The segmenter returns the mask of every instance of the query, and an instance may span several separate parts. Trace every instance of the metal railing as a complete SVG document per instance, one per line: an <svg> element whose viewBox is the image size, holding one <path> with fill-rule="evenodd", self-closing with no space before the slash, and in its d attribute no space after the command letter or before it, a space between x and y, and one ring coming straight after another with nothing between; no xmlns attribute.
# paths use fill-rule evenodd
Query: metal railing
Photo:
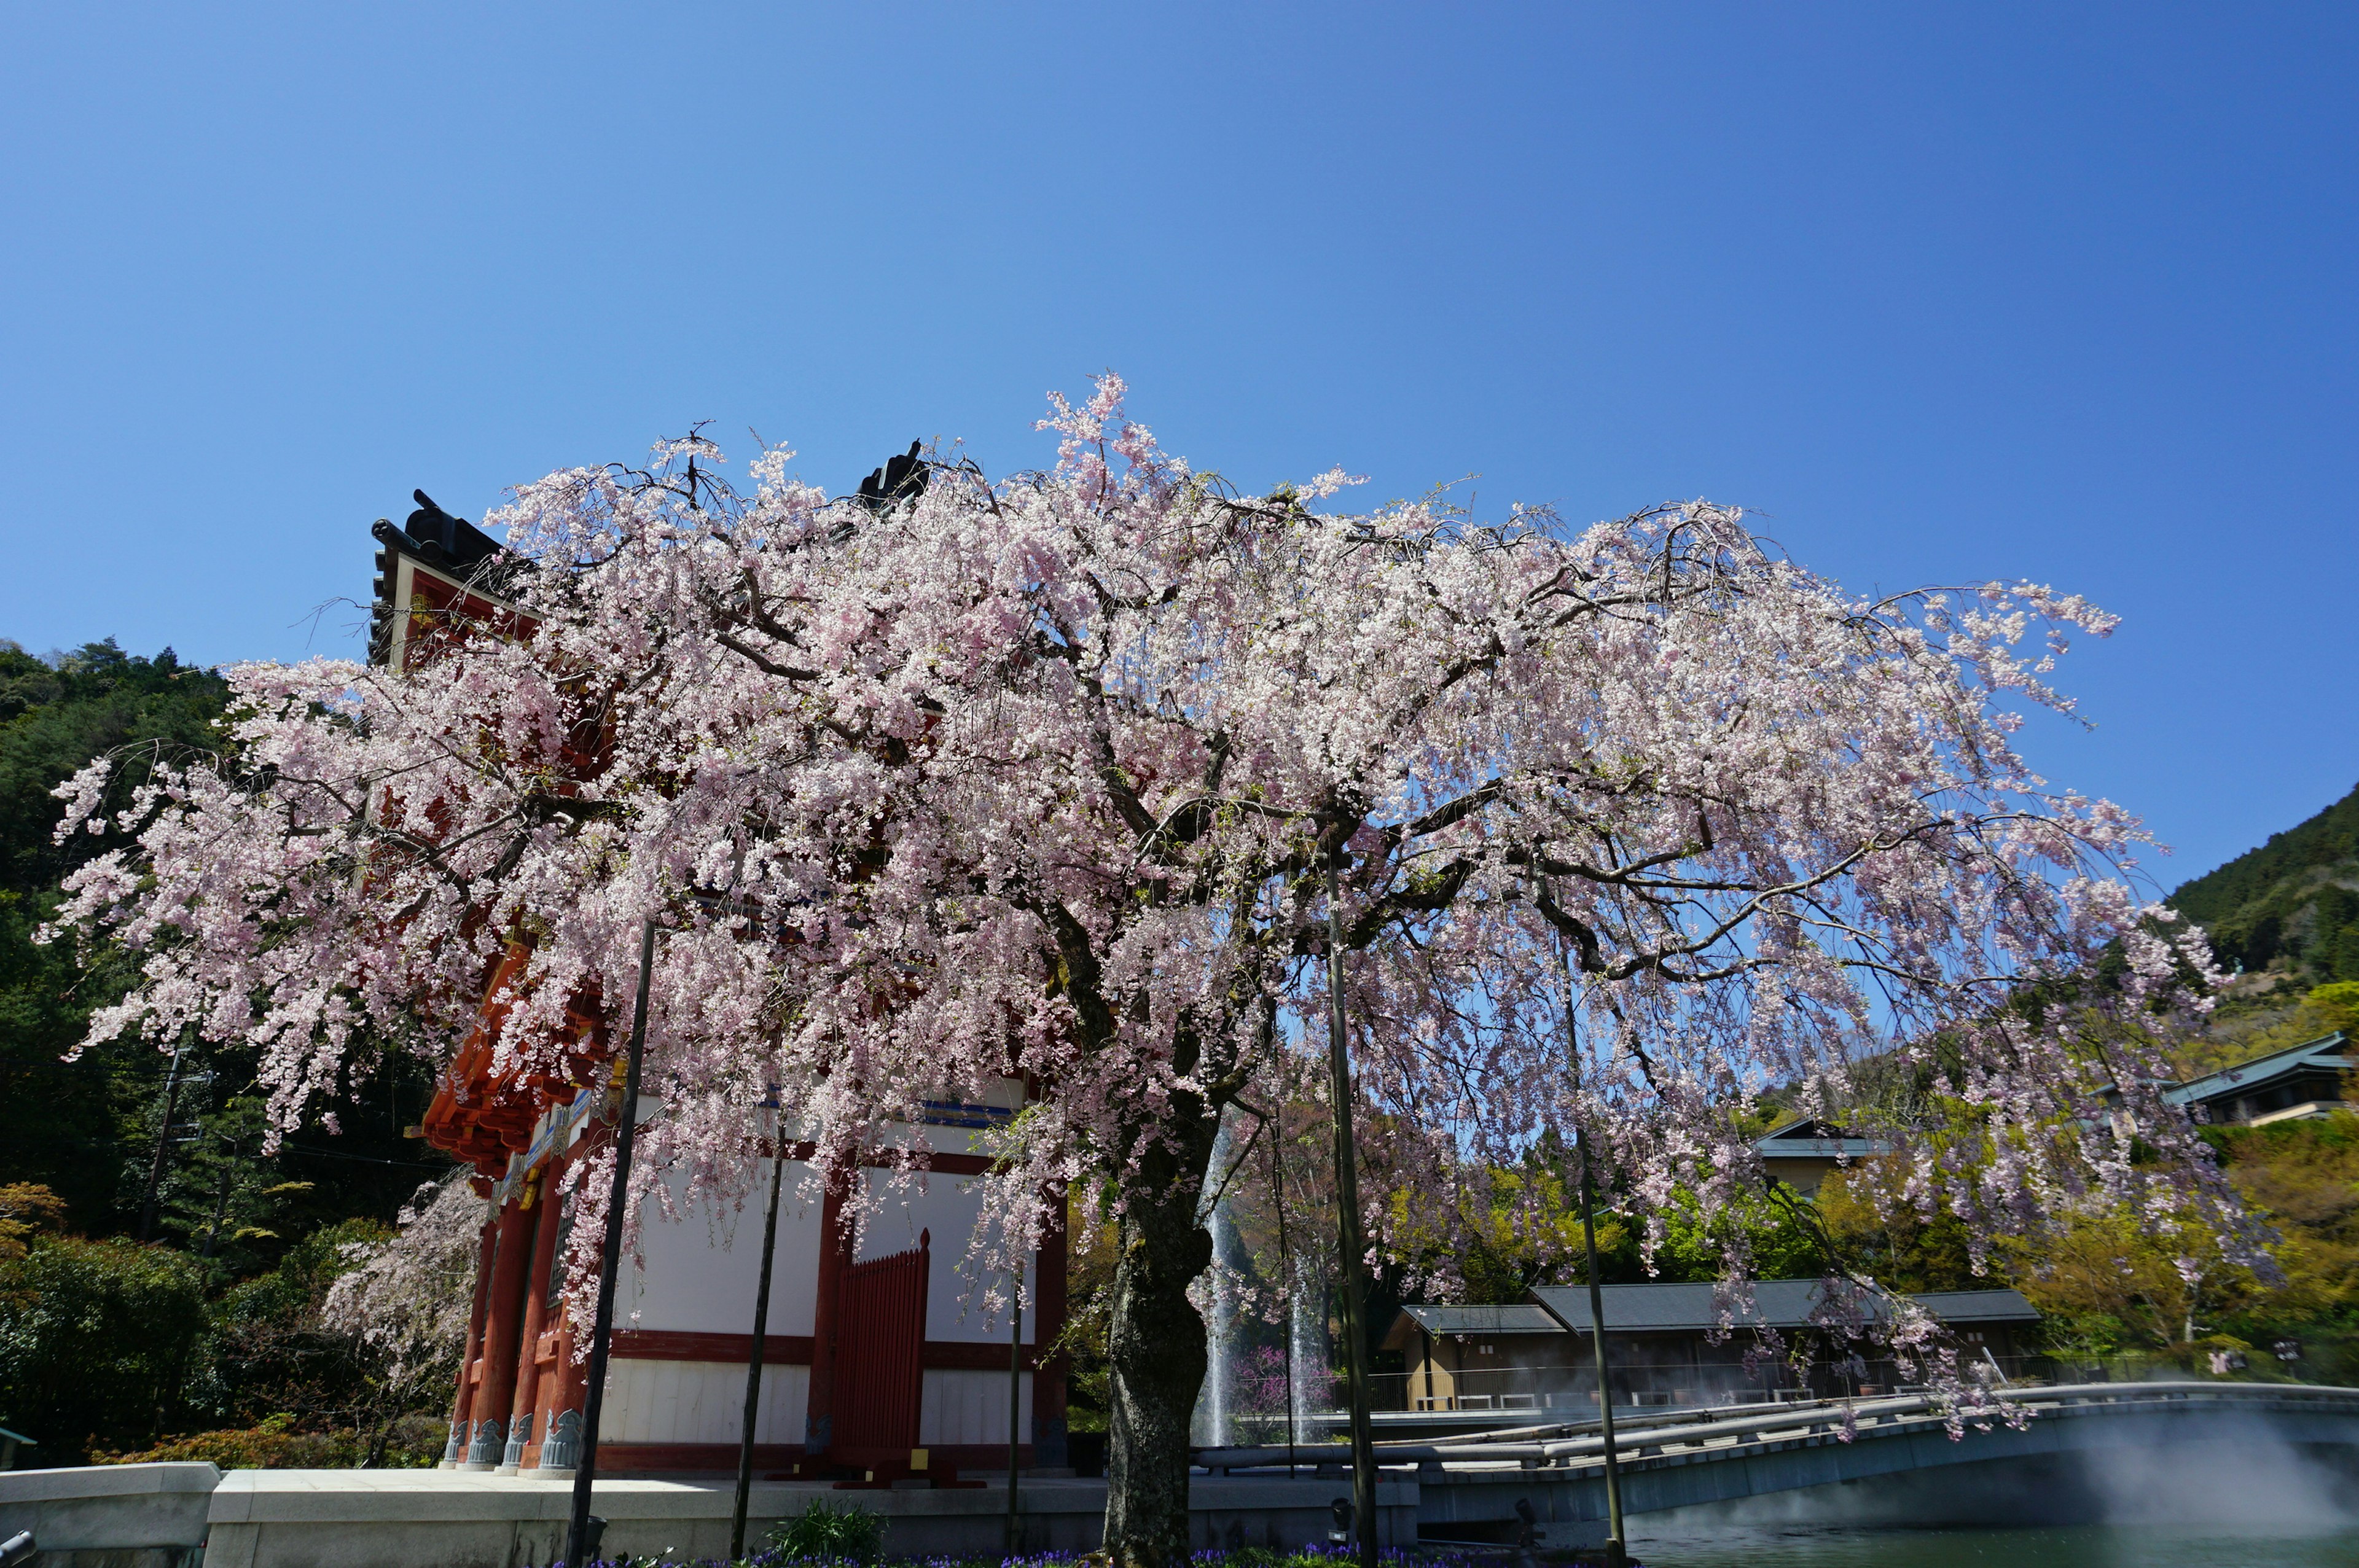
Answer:
<svg viewBox="0 0 2359 1568"><path fill-rule="evenodd" d="M1913 1386L1891 1362L1870 1362L1864 1377L1839 1365L1811 1364L1798 1379L1790 1364L1776 1360L1748 1378L1741 1363L1618 1366L1613 1371L1615 1408L1689 1410L1733 1404L1888 1396ZM1473 1368L1429 1377L1422 1371L1375 1375L1370 1379L1377 1410L1427 1415L1597 1409L1595 1388L1586 1369L1557 1365ZM1986 1353L1981 1357L2006 1383L2054 1379L2060 1369L2049 1357L2038 1355L1995 1356Z"/></svg>
<svg viewBox="0 0 2359 1568"><path fill-rule="evenodd" d="M1836 1434L1879 1436L1908 1427L1948 1423L1954 1411L1950 1400L1922 1393L1879 1399L1834 1400L1693 1411L1629 1425L1625 1417L1615 1444L1625 1463L1705 1449L1730 1451ZM2201 1402L2229 1404L2280 1403L2359 1412L2359 1390L2291 1383L2174 1380L2140 1383L2088 1383L2005 1390L2006 1401L2031 1411ZM1603 1439L1594 1422L1558 1422L1431 1442L1397 1441L1378 1444L1380 1465L1573 1469L1603 1461ZM1346 1444L1204 1449L1195 1456L1198 1465L1223 1472L1338 1462L1349 1457ZM2005 1412L1984 1409L1962 1412L1967 1421L1993 1422Z"/></svg>

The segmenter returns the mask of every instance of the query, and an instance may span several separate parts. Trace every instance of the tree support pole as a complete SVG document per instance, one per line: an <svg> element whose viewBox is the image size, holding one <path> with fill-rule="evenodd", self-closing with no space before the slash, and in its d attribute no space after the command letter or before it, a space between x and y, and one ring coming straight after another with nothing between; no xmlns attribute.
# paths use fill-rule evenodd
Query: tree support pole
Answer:
<svg viewBox="0 0 2359 1568"><path fill-rule="evenodd" d="M1006 1552L1012 1559L1021 1551L1021 1529L1018 1489L1022 1363L1021 1302L1022 1270L1012 1271L1010 1303L1011 1323L1006 1519ZM1036 1398L1038 1374L1036 1368Z"/></svg>
<svg viewBox="0 0 2359 1568"><path fill-rule="evenodd" d="M1271 1134L1273 1205L1288 1315L1283 1336L1286 1425L1288 1478L1296 1475L1295 1356L1294 1327L1299 1308L1297 1294L1299 1285L1287 1238L1284 1209L1283 1106L1282 1100L1268 1123Z"/></svg>
<svg viewBox="0 0 2359 1568"><path fill-rule="evenodd" d="M1599 1393L1609 1530L1606 1544L1606 1568L1625 1568L1625 1539L1609 1367L1593 1223L1593 1193L1586 1131L1577 1134L1592 1336Z"/></svg>
<svg viewBox="0 0 2359 1568"><path fill-rule="evenodd" d="M1377 1554L1375 1482L1367 1378L1363 1271L1364 1245L1360 1233L1351 1076L1346 1044L1343 988L1343 979L1337 866L1340 849L1328 863L1328 936L1331 1090L1334 1108L1334 1158L1339 1212L1338 1235L1343 1327L1345 1342L1349 1422L1353 1469L1353 1528L1360 1568L1375 1568Z"/></svg>
<svg viewBox="0 0 2359 1568"><path fill-rule="evenodd" d="M1600 1410L1608 1518L1606 1568L1624 1568L1626 1563L1625 1524L1619 1477L1610 1372L1593 1218L1594 1202L1589 1135L1577 1120L1575 1130L1592 1336ZM1559 942L1565 967L1565 1023L1569 1076L1577 1091L1582 1076L1576 1029L1577 991L1571 954ZM1533 1298L1546 1307L1545 1299L1535 1293Z"/></svg>
<svg viewBox="0 0 2359 1568"><path fill-rule="evenodd" d="M730 1559L734 1562L745 1556L744 1546L765 1355L766 1322L771 1293L776 1235L783 1167L783 1115L778 1143L774 1150L773 1178L767 1205L748 1368L737 1477L733 1514Z"/></svg>
<svg viewBox="0 0 2359 1568"><path fill-rule="evenodd" d="M588 1561L592 1490L608 1362L629 1173L634 1143L656 925L651 916L644 922L636 1005L628 1045L625 1081L616 1131L616 1154L603 1244L601 1274L585 1397L581 1456L575 1475L566 1562L577 1566Z"/></svg>

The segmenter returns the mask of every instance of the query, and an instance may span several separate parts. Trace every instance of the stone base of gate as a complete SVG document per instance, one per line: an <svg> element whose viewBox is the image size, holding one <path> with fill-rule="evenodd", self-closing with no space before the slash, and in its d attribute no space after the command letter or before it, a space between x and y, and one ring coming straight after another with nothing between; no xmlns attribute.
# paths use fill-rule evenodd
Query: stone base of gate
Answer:
<svg viewBox="0 0 2359 1568"><path fill-rule="evenodd" d="M231 1471L212 1494L205 1568L541 1568L561 1554L572 1492L566 1482L440 1471ZM853 1500L886 1519L884 1549L895 1556L997 1555L1005 1540L1006 1504L1004 1474L978 1490L897 1489L846 1494L823 1484L756 1483L750 1498L748 1546L759 1543L769 1525L822 1498L836 1508ZM610 1521L601 1549L606 1554L661 1555L686 1562L721 1558L727 1550L734 1477L600 1480L593 1511ZM1327 1540L1332 1499L1349 1495L1349 1479L1198 1476L1191 1487L1191 1535L1198 1549L1254 1545L1289 1549ZM1027 1477L1018 1488L1024 1551L1085 1551L1099 1545L1106 1483L1100 1478ZM1407 1547L1417 1542L1418 1486L1406 1478L1380 1484L1379 1543Z"/></svg>

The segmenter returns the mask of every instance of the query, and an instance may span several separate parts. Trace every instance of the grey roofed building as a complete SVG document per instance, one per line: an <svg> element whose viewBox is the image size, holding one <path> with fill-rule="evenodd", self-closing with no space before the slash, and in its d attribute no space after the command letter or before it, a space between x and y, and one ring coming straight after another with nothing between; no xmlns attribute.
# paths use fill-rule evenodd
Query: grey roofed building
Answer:
<svg viewBox="0 0 2359 1568"><path fill-rule="evenodd" d="M1718 1325L1713 1285L1708 1282L1653 1282L1601 1286L1605 1328L1608 1333L1709 1332ZM1735 1327L1787 1330L1810 1326L1823 1287L1815 1280L1761 1281L1755 1288L1755 1310L1736 1316ZM2020 1292L2009 1288L1986 1291L1935 1292L1915 1298L1945 1321L2038 1323L2040 1314ZM1578 1334L1588 1333L1589 1303L1586 1286L1538 1287L1532 1292ZM1885 1316L1881 1302L1872 1298L1866 1303L1871 1316Z"/></svg>
<svg viewBox="0 0 2359 1568"><path fill-rule="evenodd" d="M1810 1314L1823 1287L1817 1280L1761 1281L1755 1289L1756 1310L1737 1319L1735 1332L1715 1342L1714 1287L1707 1282L1648 1282L1601 1286L1616 1402L1682 1408L1817 1394L1887 1392L1904 1375L1888 1360L1853 1364L1852 1346L1824 1346L1799 1367L1779 1356L1745 1365L1755 1329L1777 1329L1793 1346L1810 1346ZM1402 1307L1384 1344L1403 1353L1407 1367L1397 1399L1386 1395L1386 1408L1429 1413L1594 1407L1596 1384L1588 1332L1589 1303L1586 1286L1536 1288L1531 1303L1509 1305L1413 1305ZM1952 1327L1969 1356L1988 1357L2008 1377L2025 1372L2040 1314L2017 1291L1998 1290L1927 1293L1916 1298Z"/></svg>
<svg viewBox="0 0 2359 1568"><path fill-rule="evenodd" d="M1814 1195L1826 1174L1847 1164L1890 1152L1892 1145L1883 1141L1861 1137L1821 1122L1803 1119L1777 1129L1754 1143L1767 1175L1782 1182L1807 1195Z"/></svg>
<svg viewBox="0 0 2359 1568"><path fill-rule="evenodd" d="M1559 1333L1556 1324L1540 1306L1529 1304L1496 1305L1439 1304L1435 1305L1405 1305L1401 1310L1404 1322L1397 1323L1386 1342L1386 1348L1400 1348L1392 1342L1415 1330L1435 1335L1506 1335Z"/></svg>
<svg viewBox="0 0 2359 1568"><path fill-rule="evenodd" d="M2276 1121L2321 1118L2345 1108L2343 1082L2354 1065L2348 1040L2339 1032L2170 1087L2162 1096L2168 1104L2201 1108L2210 1121L2221 1124L2265 1125Z"/></svg>

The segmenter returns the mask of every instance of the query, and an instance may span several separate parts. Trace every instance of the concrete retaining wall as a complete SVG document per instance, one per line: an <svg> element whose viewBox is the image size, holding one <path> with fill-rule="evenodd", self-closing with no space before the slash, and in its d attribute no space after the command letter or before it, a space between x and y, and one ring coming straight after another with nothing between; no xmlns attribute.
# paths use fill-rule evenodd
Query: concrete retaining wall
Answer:
<svg viewBox="0 0 2359 1568"><path fill-rule="evenodd" d="M147 1560L44 1562L44 1568L181 1568L201 1541L205 1568L539 1568L561 1553L571 1505L571 1483L439 1470L322 1471L241 1469L223 1476L208 1465L96 1467L0 1476L0 1517L35 1530L43 1546L168 1547L172 1555ZM775 1520L802 1512L813 1498L856 1504L886 1517L885 1549L895 1555L997 1552L1005 1541L1005 1482L976 1489L840 1492L825 1486L758 1483L750 1495L748 1544L757 1544ZM725 1555L734 1487L725 1480L616 1479L597 1484L593 1511L609 1521L601 1551L697 1559ZM1253 1545L1288 1548L1326 1539L1333 1498L1349 1496L1349 1478L1198 1476L1191 1487L1191 1534L1198 1549ZM1019 1489L1025 1549L1085 1551L1099 1545L1106 1487L1103 1479L1027 1478ZM1379 1487L1379 1542L1406 1545L1417 1540L1419 1489L1413 1481L1388 1480Z"/></svg>
<svg viewBox="0 0 2359 1568"><path fill-rule="evenodd" d="M223 1476L211 1463L164 1463L140 1465L0 1472L0 1540L30 1529L39 1545L38 1568L183 1568L206 1539L212 1497Z"/></svg>

